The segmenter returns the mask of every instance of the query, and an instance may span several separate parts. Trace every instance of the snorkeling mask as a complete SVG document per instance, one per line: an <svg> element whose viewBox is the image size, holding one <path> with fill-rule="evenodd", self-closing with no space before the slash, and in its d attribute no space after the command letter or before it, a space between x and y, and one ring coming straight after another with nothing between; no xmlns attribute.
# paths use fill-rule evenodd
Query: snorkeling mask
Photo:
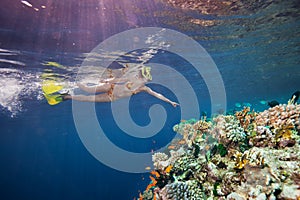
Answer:
<svg viewBox="0 0 300 200"><path fill-rule="evenodd" d="M142 67L141 72L143 77L149 80L152 80L151 69L151 67Z"/></svg>

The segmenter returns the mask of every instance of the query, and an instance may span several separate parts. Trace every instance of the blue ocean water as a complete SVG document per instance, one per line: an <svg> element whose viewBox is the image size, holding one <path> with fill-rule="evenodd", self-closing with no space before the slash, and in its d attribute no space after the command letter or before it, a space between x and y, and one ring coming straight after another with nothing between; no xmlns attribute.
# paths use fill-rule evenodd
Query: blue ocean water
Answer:
<svg viewBox="0 0 300 200"><path fill-rule="evenodd" d="M300 41L299 22L299 5L297 1L240 1L231 5L229 9L224 8L217 2L196 6L200 1L191 1L191 5L185 5L182 1L154 0L141 0L137 1L119 0L57 1L53 0L41 1L14 1L2 0L0 4L0 98L1 109L0 116L0 169L1 199L52 199L125 200L137 197L150 181L147 173L129 173L116 170L98 161L82 143L75 126L71 101L63 102L55 106L48 105L41 92L42 75L49 69L72 85L76 80L78 69L87 56L99 43L116 34L136 28L149 27L160 27L178 31L197 41L207 51L214 61L221 75L226 91L226 110L237 109L236 104L250 103L255 110L263 110L269 107L259 101L270 101L275 99L284 104L290 97L292 93L300 89L299 52ZM151 123L148 111L152 105L159 104L163 106L168 116L163 128L155 136L148 138L137 138L126 135L115 123L110 103L95 103L95 110L100 123L108 138L117 146L128 151L140 153L154 151L168 144L175 135L171 128L181 120L181 107L174 107L142 92L130 98L129 110L133 121L141 127ZM144 63L161 63L179 71L189 82L199 102L199 109L211 115L211 97L203 77L184 59L170 52L158 51L147 57L142 56L145 50L124 58L116 57L116 61L120 60L124 63L138 63L141 56ZM163 94L172 100L177 101L176 93L163 85L149 84L152 89ZM173 83L179 82L169 74L154 72L153 76L163 77ZM67 69L61 69L54 66L46 66L47 61L62 64ZM189 99L190 95L180 91ZM87 129L86 134L92 131Z"/></svg>

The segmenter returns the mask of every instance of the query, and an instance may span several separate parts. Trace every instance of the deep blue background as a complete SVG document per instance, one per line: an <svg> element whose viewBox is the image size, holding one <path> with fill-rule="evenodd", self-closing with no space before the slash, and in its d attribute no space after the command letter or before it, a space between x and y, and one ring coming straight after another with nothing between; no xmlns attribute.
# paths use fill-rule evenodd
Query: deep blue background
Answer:
<svg viewBox="0 0 300 200"><path fill-rule="evenodd" d="M144 184L142 180L143 175L139 174L129 174L116 171L103 165L89 154L81 142L78 136L73 123L70 103L66 101L66 104L55 107L50 107L45 102L41 103L33 103L34 108L30 110L30 114L25 115L21 115L16 118L12 119L2 114L0 123L1 129L0 139L1 143L0 148L1 169L0 174L1 199L108 199L120 199L121 196L125 199L130 199L137 195L137 192Z"/></svg>

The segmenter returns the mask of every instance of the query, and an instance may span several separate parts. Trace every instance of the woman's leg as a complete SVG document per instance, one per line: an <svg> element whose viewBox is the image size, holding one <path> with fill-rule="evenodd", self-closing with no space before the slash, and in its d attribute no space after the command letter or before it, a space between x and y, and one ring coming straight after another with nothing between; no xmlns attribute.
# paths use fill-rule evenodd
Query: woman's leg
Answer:
<svg viewBox="0 0 300 200"><path fill-rule="evenodd" d="M65 101L66 100L70 100L70 99L78 101L89 102L110 102L114 100L112 96L107 94L108 93L102 93L104 94L92 95L68 95L64 96Z"/></svg>
<svg viewBox="0 0 300 200"><path fill-rule="evenodd" d="M110 87L112 87L110 83L104 83L100 85L92 86L87 86L80 83L76 84L78 85L80 89L86 92L91 93L107 92L112 88Z"/></svg>

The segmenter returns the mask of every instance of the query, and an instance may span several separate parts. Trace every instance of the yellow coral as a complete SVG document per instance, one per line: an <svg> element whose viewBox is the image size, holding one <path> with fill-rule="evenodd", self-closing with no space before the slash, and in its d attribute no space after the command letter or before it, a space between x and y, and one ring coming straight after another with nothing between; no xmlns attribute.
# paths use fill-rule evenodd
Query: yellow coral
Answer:
<svg viewBox="0 0 300 200"><path fill-rule="evenodd" d="M239 152L235 154L236 158L235 169L243 169L246 164L248 164L249 160L247 159L246 158L242 153Z"/></svg>
<svg viewBox="0 0 300 200"><path fill-rule="evenodd" d="M264 166L264 158L259 151L253 149L251 150L245 151L243 154L239 152L236 153L235 156L236 157L235 160L236 161L234 169L242 169L247 165L254 167L261 166L259 167Z"/></svg>
<svg viewBox="0 0 300 200"><path fill-rule="evenodd" d="M292 137L293 132L294 128L295 128L293 124L286 124L288 125L283 125L280 127L274 130L275 134L275 138L277 142L280 138L283 138L287 140L291 139Z"/></svg>
<svg viewBox="0 0 300 200"><path fill-rule="evenodd" d="M295 103L296 94L295 96L294 94L292 98L288 100L288 105L296 104Z"/></svg>

